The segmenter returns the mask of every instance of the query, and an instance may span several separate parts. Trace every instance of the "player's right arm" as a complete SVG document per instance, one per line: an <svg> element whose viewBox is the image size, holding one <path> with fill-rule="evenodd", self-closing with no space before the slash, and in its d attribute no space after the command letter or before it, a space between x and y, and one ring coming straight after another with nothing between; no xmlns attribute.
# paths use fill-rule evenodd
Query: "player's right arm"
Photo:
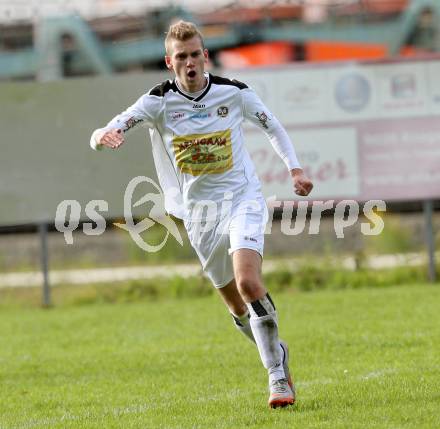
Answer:
<svg viewBox="0 0 440 429"><path fill-rule="evenodd" d="M141 124L145 124L149 128L153 127L159 111L161 101L159 97L148 94L143 94L133 105L129 107L123 112L113 118L105 127L97 129L93 132L90 141L90 146L95 150L100 150L104 147L115 149L120 147L125 141L125 133L131 129Z"/></svg>

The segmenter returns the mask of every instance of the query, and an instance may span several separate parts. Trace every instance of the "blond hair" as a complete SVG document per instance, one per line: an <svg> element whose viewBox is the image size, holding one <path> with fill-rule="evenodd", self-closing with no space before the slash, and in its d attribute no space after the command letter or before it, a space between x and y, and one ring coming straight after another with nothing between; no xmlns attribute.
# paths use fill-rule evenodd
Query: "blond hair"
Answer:
<svg viewBox="0 0 440 429"><path fill-rule="evenodd" d="M171 25L170 25L169 29L165 38L165 46L167 55L170 55L171 41L174 40L182 41L186 41L198 35L204 50L204 42L203 37L201 33L195 24L181 20L176 23Z"/></svg>

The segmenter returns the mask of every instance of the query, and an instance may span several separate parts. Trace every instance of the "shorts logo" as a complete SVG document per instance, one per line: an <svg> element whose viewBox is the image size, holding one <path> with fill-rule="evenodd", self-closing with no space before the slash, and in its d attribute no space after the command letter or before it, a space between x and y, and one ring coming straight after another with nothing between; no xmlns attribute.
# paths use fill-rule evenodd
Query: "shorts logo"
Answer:
<svg viewBox="0 0 440 429"><path fill-rule="evenodd" d="M227 116L228 114L228 107L224 106L220 106L217 110L217 115L223 118Z"/></svg>
<svg viewBox="0 0 440 429"><path fill-rule="evenodd" d="M200 104L196 103L191 106L195 109L202 109L206 107L206 105L204 104Z"/></svg>
<svg viewBox="0 0 440 429"><path fill-rule="evenodd" d="M269 119L266 113L264 111L262 112L256 112L255 115L259 121L263 128L268 129L267 121L269 120Z"/></svg>
<svg viewBox="0 0 440 429"><path fill-rule="evenodd" d="M244 240L252 241L257 243L258 242L257 239L253 238L254 237L244 236Z"/></svg>

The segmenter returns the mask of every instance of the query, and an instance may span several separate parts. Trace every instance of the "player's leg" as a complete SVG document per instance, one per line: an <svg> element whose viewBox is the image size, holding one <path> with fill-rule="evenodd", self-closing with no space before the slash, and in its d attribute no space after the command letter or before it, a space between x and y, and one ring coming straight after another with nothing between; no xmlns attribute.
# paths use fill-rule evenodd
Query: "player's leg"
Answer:
<svg viewBox="0 0 440 429"><path fill-rule="evenodd" d="M263 285L261 275L261 257L259 253L254 250L244 248L234 251L233 256L233 261L234 275L238 291L246 305L250 314L250 323L255 340L258 347L263 364L269 372L270 380L284 378L284 373L281 363L282 357L279 349L278 328L276 310L271 299Z"/></svg>
<svg viewBox="0 0 440 429"><path fill-rule="evenodd" d="M224 224L218 223L214 229L199 234L190 222L185 224L190 240L198 255L204 271L211 280L215 288L219 290L230 310L234 314L240 317L244 315L247 307L250 314L252 314L249 307L250 303L245 301L243 294L238 291L234 278L234 269L232 261L228 254L228 248L232 254L237 250L243 247L243 237L241 226L239 220L240 216L236 216L236 222L229 222L226 218ZM239 329L249 338L256 337L252 321L246 317L242 319L244 329ZM262 255L262 248L263 238L262 231L258 236L258 246L262 246L258 252ZM278 351L278 356L288 356L281 348L278 341L277 347ZM258 224L263 224L262 217L259 213L256 219L252 219ZM229 234L218 234L217 231L225 231L229 224ZM261 257L259 256L259 276L261 281ZM292 402L286 402L286 398L282 397L280 405ZM261 347L258 343L258 338L256 341L261 357ZM232 234L230 224L234 230L239 233ZM271 378L275 378L272 370L269 370L271 374ZM252 236L252 243L256 240ZM264 296L265 291L263 287L262 291ZM293 396L291 390L289 395ZM284 363L287 365L287 358Z"/></svg>
<svg viewBox="0 0 440 429"><path fill-rule="evenodd" d="M250 341L255 342L250 323L250 314L246 304L238 291L235 280L235 278L225 286L217 289L224 302L228 308L237 329L247 337Z"/></svg>
<svg viewBox="0 0 440 429"><path fill-rule="evenodd" d="M250 323L250 314L246 304L238 291L235 280L234 278L233 280L223 287L217 289L232 316L236 328L248 339L255 344L255 340ZM294 389L293 383L291 377L288 363L289 359L288 350L288 345L280 339L280 349L282 356L283 369L286 377L291 388Z"/></svg>
<svg viewBox="0 0 440 429"><path fill-rule="evenodd" d="M209 278L215 288L219 293L229 310L236 326L246 337L255 342L253 336L249 320L249 312L246 305L238 291L235 283L233 269L232 260L228 252L230 245L229 234L216 235L205 233L201 239L193 245L197 252L205 273ZM221 228L225 228L224 224Z"/></svg>
<svg viewBox="0 0 440 429"><path fill-rule="evenodd" d="M254 249L241 248L233 251L233 267L237 290L248 308L250 315L250 324L254 338L258 348L262 362L269 375L269 384L271 393L268 404L273 407L288 405L294 403L294 393L290 386L288 370L285 371L283 363L285 357L287 367L287 351L279 344L277 315L275 305L263 285L261 273L261 255Z"/></svg>
<svg viewBox="0 0 440 429"><path fill-rule="evenodd" d="M261 273L264 242L264 232L268 213L264 199L258 191L248 194L251 198L243 198L234 212L229 225L230 241L231 246L228 252L232 253L234 276L238 291L248 308L250 315L250 325L263 363L269 374L269 382L271 394L269 400L270 406L286 405L294 402L294 394L293 385L290 381L288 365L288 352L286 343L280 343L278 336L278 325L276 308L270 296L264 287Z"/></svg>

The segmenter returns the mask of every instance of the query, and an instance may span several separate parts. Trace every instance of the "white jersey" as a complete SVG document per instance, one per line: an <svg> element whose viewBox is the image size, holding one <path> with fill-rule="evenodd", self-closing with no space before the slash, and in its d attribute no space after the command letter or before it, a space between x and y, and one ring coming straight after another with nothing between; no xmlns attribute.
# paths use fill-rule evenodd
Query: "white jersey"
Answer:
<svg viewBox="0 0 440 429"><path fill-rule="evenodd" d="M146 94L140 97L133 105L110 121L106 127L95 131L91 140L92 147L96 149L98 136L108 129L117 128L125 132L137 125L144 124L150 129L153 153L158 178L165 195L165 207L168 212L179 218L187 218L197 201L208 200L220 203L224 198L226 192L232 192L234 197L252 189L260 193L260 184L255 172L254 166L245 147L242 128L243 122L246 118L263 130L289 169L300 168L294 149L284 129L259 98L254 91L241 82L207 74L208 85L196 99L181 91L174 80L168 80L154 87Z"/></svg>

